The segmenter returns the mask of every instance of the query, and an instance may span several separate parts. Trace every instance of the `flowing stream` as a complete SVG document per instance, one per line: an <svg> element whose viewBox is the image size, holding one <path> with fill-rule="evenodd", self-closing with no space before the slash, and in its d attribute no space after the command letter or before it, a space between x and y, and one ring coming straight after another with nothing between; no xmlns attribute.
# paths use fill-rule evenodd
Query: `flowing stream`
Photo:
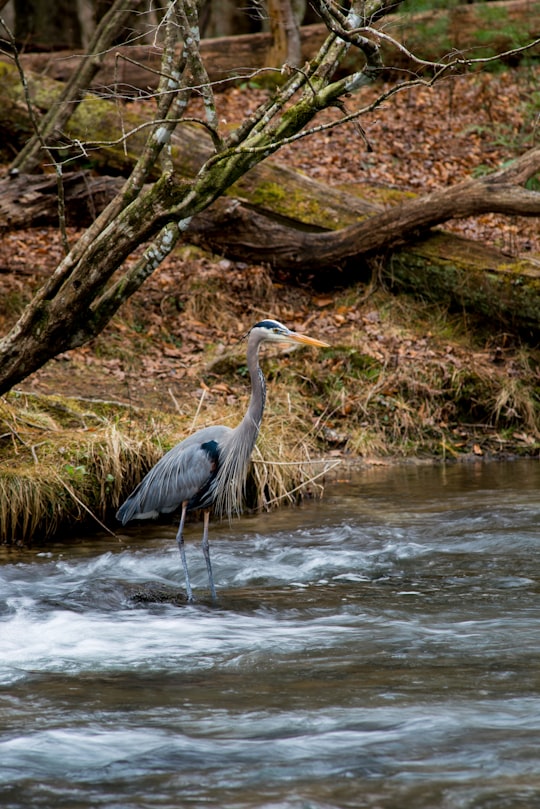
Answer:
<svg viewBox="0 0 540 809"><path fill-rule="evenodd" d="M17 553L4 549L0 556L0 806L12 809L105 807L111 809L206 807L225 809L329 809L336 807L387 809L532 809L540 805L540 462L520 461L509 463L367 469L328 487L323 501L212 526L210 540L219 604L209 602L199 524L187 526L187 552L197 603L186 606L174 525L124 528L117 539L104 535Z"/></svg>

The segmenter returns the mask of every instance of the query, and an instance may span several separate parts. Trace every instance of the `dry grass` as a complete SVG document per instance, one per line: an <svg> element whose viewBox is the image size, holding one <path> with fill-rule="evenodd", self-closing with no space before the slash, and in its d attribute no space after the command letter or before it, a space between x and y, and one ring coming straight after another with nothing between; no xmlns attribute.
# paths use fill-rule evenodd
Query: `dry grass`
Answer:
<svg viewBox="0 0 540 809"><path fill-rule="evenodd" d="M333 460L424 457L443 459L475 456L498 457L513 454L537 454L540 450L540 364L537 351L514 344L499 346L442 311L376 289L366 297L362 286L335 296L331 308L311 309L307 332L327 338L333 347L317 352L274 353L264 350L261 364L268 381L267 407L248 485L248 507L266 509L320 494L328 466ZM235 426L247 405L249 394L244 345L219 338L219 328L234 334L247 327L257 311L257 298L238 315L243 299L231 280L224 291L214 267L197 295L195 276L190 285L191 313L210 322L182 366L188 368L165 409L150 411L116 403L64 397L14 393L0 400L0 527L2 542L17 543L45 539L74 525L96 527L99 522L115 527L114 512L121 500L169 447L199 427L217 422ZM296 320L289 295L280 301L277 286L270 295L273 315L287 323ZM138 345L121 332L125 364L140 359ZM156 386L167 392L169 366L163 365ZM268 277L261 271L259 294L265 296ZM158 334L151 357L158 356L163 336ZM100 371L96 361L89 373L94 385ZM146 341L152 342L151 329L140 330ZM301 315L309 305L296 298ZM215 326L216 313L221 312L221 327ZM152 365L146 375L151 380L156 367Z"/></svg>
<svg viewBox="0 0 540 809"><path fill-rule="evenodd" d="M328 471L339 462L320 458L320 425L309 430L306 422L305 403L303 409L300 402L293 403L278 386L271 386L269 393L272 402L285 402L286 412L272 404L271 411L265 419L258 442L253 455L251 497L250 505L258 510L265 510L297 502L300 498L321 496L324 490L324 478Z"/></svg>
<svg viewBox="0 0 540 809"><path fill-rule="evenodd" d="M162 453L159 425L146 415L135 418L129 410L113 404L95 403L51 397L11 394L0 401L0 529L2 542L19 543L49 537L75 523L105 520L118 505L123 494L138 481L143 473Z"/></svg>
<svg viewBox="0 0 540 809"><path fill-rule="evenodd" d="M231 266L231 262L224 260L215 263L204 260L190 263L196 270L187 273L182 290L184 316L189 320L212 324L216 330L232 335L238 327L238 319L243 310L243 296L245 292L245 279L241 276L235 279L233 274L224 272ZM249 291L252 308L256 309L257 305L263 306L261 313L265 316L275 299L275 290L269 269L258 266L252 266L249 273Z"/></svg>
<svg viewBox="0 0 540 809"><path fill-rule="evenodd" d="M168 448L203 423L208 423L206 407L201 400L193 413L169 415L135 411L119 404L12 394L0 401L0 536L3 543L17 544L46 539L79 523L80 528L114 525L113 514L124 497ZM265 424L265 438L256 450L249 490L249 507L254 508L270 508L282 503L296 501L303 495L314 496L322 490L315 481L327 467L310 459L317 441L298 440L301 419L298 415L284 420L278 417L269 418ZM218 406L212 405L213 421L233 424L238 420L237 408Z"/></svg>

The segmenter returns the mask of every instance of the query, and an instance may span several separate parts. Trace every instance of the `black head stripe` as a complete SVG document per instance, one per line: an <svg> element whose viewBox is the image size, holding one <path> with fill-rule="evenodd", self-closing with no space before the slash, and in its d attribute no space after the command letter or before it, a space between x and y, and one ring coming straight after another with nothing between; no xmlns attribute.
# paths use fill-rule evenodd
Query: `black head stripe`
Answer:
<svg viewBox="0 0 540 809"><path fill-rule="evenodd" d="M283 329L283 325L277 321L268 319L269 320L264 320L256 324L252 328L261 328L272 329L276 328Z"/></svg>

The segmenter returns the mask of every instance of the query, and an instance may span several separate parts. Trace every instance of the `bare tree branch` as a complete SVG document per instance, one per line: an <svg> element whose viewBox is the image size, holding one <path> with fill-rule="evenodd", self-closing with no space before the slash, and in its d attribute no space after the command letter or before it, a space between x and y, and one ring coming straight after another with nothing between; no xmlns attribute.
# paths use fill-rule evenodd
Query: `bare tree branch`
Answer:
<svg viewBox="0 0 540 809"><path fill-rule="evenodd" d="M49 157L55 169L57 184L57 198L58 222L61 235L63 248L66 255L69 251L69 243L67 232L65 214L65 199L62 178L62 167L60 163L54 159L52 152L50 152L43 136L39 122L35 112L25 74L19 59L15 38L13 33L2 18L0 24L6 33L8 41L12 48L13 58L19 74L24 92L25 102L34 133L32 140L35 142L38 149L42 149Z"/></svg>

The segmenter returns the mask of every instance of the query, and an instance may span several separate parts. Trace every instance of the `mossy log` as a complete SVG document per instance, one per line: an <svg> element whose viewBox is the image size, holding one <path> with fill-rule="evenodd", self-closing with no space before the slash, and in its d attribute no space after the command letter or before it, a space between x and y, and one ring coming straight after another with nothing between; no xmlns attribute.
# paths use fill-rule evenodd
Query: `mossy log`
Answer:
<svg viewBox="0 0 540 809"><path fill-rule="evenodd" d="M499 324L504 324L535 340L540 334L540 269L530 261L512 260L490 247L440 231L430 231L427 236L392 252L383 260L381 272L385 281L397 290L409 291L421 298L474 312ZM221 199L196 218L186 236L189 240L220 254L238 260L268 264L284 275L296 280L310 278L321 286L343 284L350 280L368 280L371 268L364 258L374 250L363 251L360 239L356 253L349 250L342 230L330 231L320 228L306 228L305 224L268 212L261 212L236 199ZM54 193L57 186L53 177L22 177L0 184L0 218L10 206L12 225L54 224L56 216ZM84 224L112 198L122 184L121 178L103 177L93 178L81 172L66 177L66 196L72 224ZM320 256L317 235L322 235L333 244L335 260L331 262ZM383 243L383 232L369 226L365 233L373 235Z"/></svg>
<svg viewBox="0 0 540 809"><path fill-rule="evenodd" d="M540 338L540 265L518 259L513 260L490 248L444 232L435 232L425 241L415 246L414 250L402 249L394 252L385 265L384 276L396 291L403 290L412 293L421 299L448 306L452 309L470 312L489 321L495 330L506 329L519 333L524 339L536 344Z"/></svg>
<svg viewBox="0 0 540 809"><path fill-rule="evenodd" d="M398 13L386 16L381 23L374 23L374 29L381 25L385 33L396 38L411 52L429 61L438 61L444 53L462 53L465 58L493 55L522 46L540 37L540 4L526 0L497 0L488 4L468 4L413 14ZM216 90L230 85L231 81L265 68L268 64L273 39L269 33L262 33L202 40L201 51L211 81L216 82ZM92 86L100 93L115 92L127 97L153 92L157 85L161 54L158 48L146 45L117 47L106 56ZM24 68L61 81L67 81L85 55L71 52L22 54L21 61ZM325 25L315 24L300 28L302 60L311 60L328 34ZM383 40L380 44L385 69L417 69L405 52ZM348 71L359 58L353 49L343 64L343 69Z"/></svg>
<svg viewBox="0 0 540 809"><path fill-rule="evenodd" d="M534 261L512 260L488 247L449 235L431 234L428 228L454 216L500 209L512 214L531 213L518 205L539 205L540 195L517 186L522 179L510 167L497 174L508 183L493 183L493 176L475 181L387 209L343 191L321 184L270 159L253 169L231 188L228 195L195 219L188 237L219 253L246 260L271 264L278 270L296 276L317 276L321 283L342 281L368 277L365 255L384 255L382 272L394 284L431 299L440 299L480 313L535 337L540 333L540 271ZM43 195L49 194L48 204L54 217L54 182L41 177L41 189L21 190L14 180L4 180L0 193L0 229L29 224L27 216L32 204L42 205ZM91 96L81 104L69 124L72 139L89 136L96 140L116 141L119 126L117 109L110 102ZM173 157L178 173L190 177L210 152L211 142L193 125L180 126L173 144ZM141 130L130 139L127 153L117 144L93 152L96 166L129 170L145 135ZM18 80L12 68L0 64L1 94L20 109ZM96 212L116 190L122 180L99 178L92 204ZM55 83L47 79L32 80L33 90L40 103L46 106L54 97ZM142 118L127 109L123 124L125 128L140 126ZM83 180L91 191L94 181ZM528 154L538 157L538 149ZM65 190L70 194L70 181Z"/></svg>
<svg viewBox="0 0 540 809"><path fill-rule="evenodd" d="M361 221L335 231L320 231L231 200L220 200L194 220L189 237L202 246L234 259L268 264L289 275L309 277L319 285L335 286L346 281L369 279L371 265L365 260L377 254L381 259L378 269L382 279L394 289L411 292L421 298L471 312L490 320L494 327L510 328L535 343L540 337L540 261L521 258L511 258L486 245L430 228L446 219L482 213L487 205L491 211L540 216L540 194L506 182L510 177L502 170L490 177L474 180L374 213ZM513 165L522 165L525 174L540 161L540 148L529 152Z"/></svg>

